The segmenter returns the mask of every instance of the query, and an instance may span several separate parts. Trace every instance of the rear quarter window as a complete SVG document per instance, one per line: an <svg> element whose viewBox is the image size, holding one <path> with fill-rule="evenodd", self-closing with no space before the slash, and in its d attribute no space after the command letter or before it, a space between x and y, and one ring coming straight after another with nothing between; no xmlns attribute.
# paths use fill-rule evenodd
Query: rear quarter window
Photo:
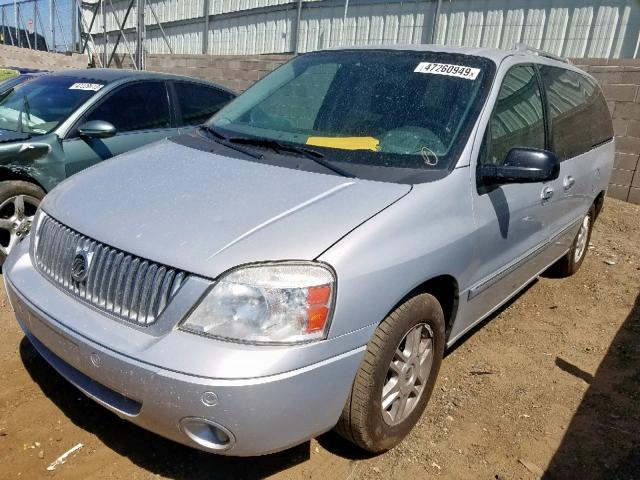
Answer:
<svg viewBox="0 0 640 480"><path fill-rule="evenodd" d="M577 72L562 68L543 65L540 69L541 78L545 88L551 127L551 147L562 161L579 155L612 138L613 134L611 120L605 100L599 87L592 79Z"/></svg>
<svg viewBox="0 0 640 480"><path fill-rule="evenodd" d="M593 88L593 93L588 100L589 104L591 121L590 130L591 146L595 147L612 139L614 134L611 116L604 96L601 89L595 81L589 77L583 76L582 80Z"/></svg>
<svg viewBox="0 0 640 480"><path fill-rule="evenodd" d="M175 82L174 85L177 100L180 110L182 118L181 125L198 125L203 123L216 113L225 105L234 98L234 95L226 91L214 87L196 83L184 82Z"/></svg>

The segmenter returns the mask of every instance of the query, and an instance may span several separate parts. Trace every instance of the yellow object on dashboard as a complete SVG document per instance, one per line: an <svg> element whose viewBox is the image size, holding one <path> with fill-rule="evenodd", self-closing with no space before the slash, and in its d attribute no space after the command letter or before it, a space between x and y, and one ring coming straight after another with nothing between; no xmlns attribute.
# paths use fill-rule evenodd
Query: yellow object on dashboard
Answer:
<svg viewBox="0 0 640 480"><path fill-rule="evenodd" d="M308 145L326 147L347 150L366 150L377 151L379 146L379 140L373 137L312 137L314 136L308 138L306 144Z"/></svg>

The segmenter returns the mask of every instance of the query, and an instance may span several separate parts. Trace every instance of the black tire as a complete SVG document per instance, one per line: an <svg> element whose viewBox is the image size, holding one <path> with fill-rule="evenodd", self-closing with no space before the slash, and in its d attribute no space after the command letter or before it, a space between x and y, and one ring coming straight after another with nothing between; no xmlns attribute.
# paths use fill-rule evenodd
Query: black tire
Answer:
<svg viewBox="0 0 640 480"><path fill-rule="evenodd" d="M44 190L37 185L26 181L13 180L9 181L0 181L0 218L8 218L12 215L11 206L6 203L11 199L22 194L35 200L33 203L38 203L44 198L45 194ZM9 237L7 230L0 230L0 243L4 248L0 249L0 266L4 263L6 256L5 252ZM27 214L30 216L35 213L34 205L29 204Z"/></svg>
<svg viewBox="0 0 640 480"><path fill-rule="evenodd" d="M578 271L584 260L588 251L593 226L596 216L596 211L593 205L582 219L589 218L589 224L586 233L586 243L579 258L576 258L576 252L578 251L580 234L582 227L578 232L569 250L566 255L556 262L552 268L552 272L555 276L562 277L568 277L574 274Z"/></svg>
<svg viewBox="0 0 640 480"><path fill-rule="evenodd" d="M436 299L430 294L420 294L411 298L395 309L378 327L369 343L363 360L357 373L349 396L340 419L335 429L340 435L368 452L379 453L394 447L406 436L418 421L426 406L433 390L443 357L445 341L445 323L442 308ZM396 351L407 334L421 324L425 324L431 332L433 357L428 378L410 413L399 423L391 425L383 418L382 399L383 386L387 380L390 366Z"/></svg>

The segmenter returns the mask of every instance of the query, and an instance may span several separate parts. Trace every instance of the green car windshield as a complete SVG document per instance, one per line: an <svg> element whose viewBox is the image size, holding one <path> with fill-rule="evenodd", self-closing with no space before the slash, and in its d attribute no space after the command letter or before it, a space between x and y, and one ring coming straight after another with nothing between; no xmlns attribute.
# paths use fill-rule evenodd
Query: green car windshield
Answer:
<svg viewBox="0 0 640 480"><path fill-rule="evenodd" d="M339 162L357 176L372 177L371 172L385 167L406 170L448 170L463 147L489 89L496 66L490 60L469 55L435 52L380 50L341 50L312 53L295 58L260 81L215 115L207 124L228 137L251 137L304 146L323 153L327 161Z"/></svg>
<svg viewBox="0 0 640 480"><path fill-rule="evenodd" d="M30 134L46 134L53 130L73 112L103 87L104 83L89 80L70 77L47 75L14 87L0 95L0 129L8 130Z"/></svg>

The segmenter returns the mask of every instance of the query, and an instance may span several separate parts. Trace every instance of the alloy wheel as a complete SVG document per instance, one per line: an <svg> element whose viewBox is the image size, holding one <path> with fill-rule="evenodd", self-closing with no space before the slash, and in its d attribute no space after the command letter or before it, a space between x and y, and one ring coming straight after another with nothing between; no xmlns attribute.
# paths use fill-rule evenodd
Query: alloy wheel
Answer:
<svg viewBox="0 0 640 480"><path fill-rule="evenodd" d="M409 416L421 399L428 381L434 357L433 332L427 324L422 323L413 327L402 339L395 351L382 389L381 408L384 421L390 425L397 425Z"/></svg>
<svg viewBox="0 0 640 480"><path fill-rule="evenodd" d="M16 244L26 237L30 230L40 200L32 196L26 195L15 195L5 200L0 206L0 252L6 256L12 251Z"/></svg>
<svg viewBox="0 0 640 480"><path fill-rule="evenodd" d="M580 229L578 233L574 255L574 262L577 263L581 260L586 250L591 218L587 213L583 219Z"/></svg>

